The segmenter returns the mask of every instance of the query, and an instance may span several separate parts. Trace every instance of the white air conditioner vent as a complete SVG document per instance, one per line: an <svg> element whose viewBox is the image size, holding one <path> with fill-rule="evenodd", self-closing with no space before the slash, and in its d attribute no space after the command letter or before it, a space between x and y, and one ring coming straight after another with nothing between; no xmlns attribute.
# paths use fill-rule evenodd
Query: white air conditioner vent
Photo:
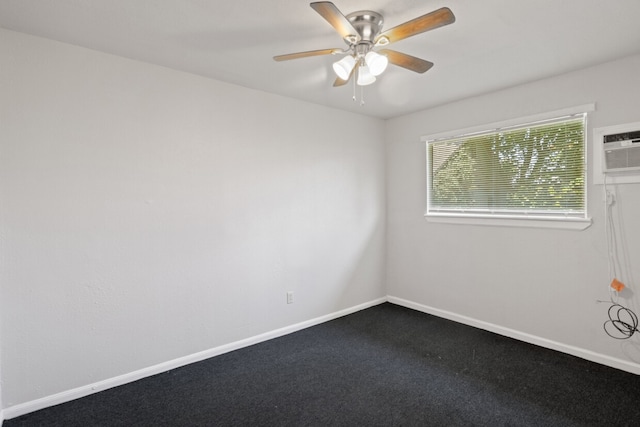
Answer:
<svg viewBox="0 0 640 427"><path fill-rule="evenodd" d="M640 130L636 131L613 134L603 136L603 164L605 172L615 172L640 171Z"/></svg>

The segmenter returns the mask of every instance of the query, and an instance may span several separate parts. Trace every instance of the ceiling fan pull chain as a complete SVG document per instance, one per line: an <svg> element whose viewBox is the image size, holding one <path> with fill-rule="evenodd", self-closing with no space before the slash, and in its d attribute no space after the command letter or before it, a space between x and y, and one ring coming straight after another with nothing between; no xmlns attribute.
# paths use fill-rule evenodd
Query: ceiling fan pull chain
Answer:
<svg viewBox="0 0 640 427"><path fill-rule="evenodd" d="M360 106L363 107L365 103L364 98L364 87L362 86L360 86Z"/></svg>
<svg viewBox="0 0 640 427"><path fill-rule="evenodd" d="M353 102L356 102L356 80L354 77L353 82L353 96L352 98Z"/></svg>

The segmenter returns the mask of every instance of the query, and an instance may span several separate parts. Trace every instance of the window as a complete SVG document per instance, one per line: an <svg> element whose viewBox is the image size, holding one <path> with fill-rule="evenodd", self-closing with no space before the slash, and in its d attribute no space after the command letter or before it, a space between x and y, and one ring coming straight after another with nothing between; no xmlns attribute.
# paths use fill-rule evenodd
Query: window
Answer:
<svg viewBox="0 0 640 427"><path fill-rule="evenodd" d="M446 216L453 217L583 221L587 219L586 206L585 127L586 113L579 114L460 136L427 141L427 216Z"/></svg>

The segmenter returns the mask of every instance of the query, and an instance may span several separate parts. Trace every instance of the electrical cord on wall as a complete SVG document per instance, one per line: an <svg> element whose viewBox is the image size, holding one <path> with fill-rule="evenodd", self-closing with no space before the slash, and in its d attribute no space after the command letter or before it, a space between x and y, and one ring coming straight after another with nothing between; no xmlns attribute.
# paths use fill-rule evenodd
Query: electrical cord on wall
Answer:
<svg viewBox="0 0 640 427"><path fill-rule="evenodd" d="M610 192L607 187L607 177L605 173L604 179L605 219L605 227L608 255L608 265L609 275L612 279L609 289L611 305L608 310L608 319L603 326L606 334L612 338L621 340L631 338L635 332L638 332L639 321L637 316L633 311L628 308L623 306L617 301L618 293L624 289L624 284L617 279L618 275L618 268L617 245L615 229L615 225L612 213L612 207L615 202L614 194Z"/></svg>
<svg viewBox="0 0 640 427"><path fill-rule="evenodd" d="M604 187L605 210L605 231L607 243L608 261L608 269L609 275L612 279L618 277L617 264L617 243L615 229L615 224L613 219L612 210L615 203L615 198L614 194L610 192L607 186L607 176L605 173L604 178L604 182L603 189Z"/></svg>
<svg viewBox="0 0 640 427"><path fill-rule="evenodd" d="M608 310L608 314L609 320L606 321L603 326L606 333L612 338L621 340L631 338L636 331L637 333L639 324L637 315L629 309L617 303L612 303Z"/></svg>

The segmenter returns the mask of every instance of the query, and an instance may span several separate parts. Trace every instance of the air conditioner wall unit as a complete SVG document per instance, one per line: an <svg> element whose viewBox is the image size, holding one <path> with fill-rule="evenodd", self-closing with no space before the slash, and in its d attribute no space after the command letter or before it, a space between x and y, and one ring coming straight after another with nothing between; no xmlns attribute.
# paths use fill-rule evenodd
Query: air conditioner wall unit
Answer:
<svg viewBox="0 0 640 427"><path fill-rule="evenodd" d="M636 171L640 174L640 131L625 132L616 134L603 135L603 168L605 173L620 172L627 172Z"/></svg>

